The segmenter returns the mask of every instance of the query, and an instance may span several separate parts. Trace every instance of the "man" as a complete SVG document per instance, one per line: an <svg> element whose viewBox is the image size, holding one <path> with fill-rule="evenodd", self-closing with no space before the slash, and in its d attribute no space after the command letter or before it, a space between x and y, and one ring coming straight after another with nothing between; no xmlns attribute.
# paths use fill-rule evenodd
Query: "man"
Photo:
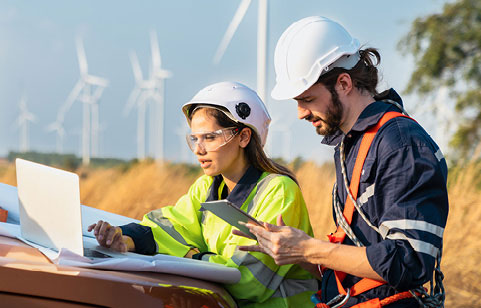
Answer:
<svg viewBox="0 0 481 308"><path fill-rule="evenodd" d="M281 36L275 50L276 85L271 96L276 99L295 99L298 104L298 117L312 123L318 134L324 135L323 143L335 147L336 182L333 192L333 210L338 229L327 241L310 237L302 231L283 225L282 218L278 217L278 226L266 224L264 228L248 224L249 229L257 236L259 245L239 247L241 250L258 251L271 255L278 264L300 263L307 268L318 267L323 278L316 302L318 307L377 307L418 307L426 292L421 288L424 283L433 280L433 272L441 257L443 233L448 213L448 201L446 185L447 169L444 157L436 144L417 122L403 114L402 100L393 89L377 94L379 53L374 48L360 49L360 44L339 24L324 17L309 17L292 24ZM444 293L431 299L432 307L442 305ZM436 274L437 282L443 280Z"/></svg>

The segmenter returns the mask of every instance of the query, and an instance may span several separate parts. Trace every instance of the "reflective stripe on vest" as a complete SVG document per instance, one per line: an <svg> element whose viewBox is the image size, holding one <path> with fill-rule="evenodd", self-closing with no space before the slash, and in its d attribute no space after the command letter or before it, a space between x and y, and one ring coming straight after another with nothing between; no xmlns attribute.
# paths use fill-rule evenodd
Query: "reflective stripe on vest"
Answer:
<svg viewBox="0 0 481 308"><path fill-rule="evenodd" d="M168 218L164 217L161 211L152 211L147 214L147 218L151 221L158 225L158 226L170 236L178 242L186 246L190 247L195 248L195 246L188 244L182 236L175 228Z"/></svg>
<svg viewBox="0 0 481 308"><path fill-rule="evenodd" d="M247 268L255 278L258 281L266 288L272 290L276 290L272 297L282 297L284 298L293 296L299 294L308 290L315 291L318 289L318 284L316 279L288 279L271 270L268 266L264 264L252 255L246 252L236 251L231 259L238 267L243 266Z"/></svg>
<svg viewBox="0 0 481 308"><path fill-rule="evenodd" d="M352 174L351 182L349 188L354 199L356 202L357 199L361 175L363 166L371 145L379 129L388 121L396 117L405 117L411 119L410 117L397 112L386 112L381 118L376 125L367 130L362 137L361 144L356 159ZM355 296L386 283L372 279L364 278L350 288L350 296ZM351 224L355 208L351 198L347 197L344 208L343 215L349 225ZM330 242L337 243L341 243L344 241L346 234L344 230L339 226L334 234L328 235ZM342 282L346 275L346 273L338 271L334 271L337 285L339 293L344 295L348 294L342 284ZM378 306L370 306L367 301L365 306L354 306L357 307L380 307ZM368 301L373 304L380 301Z"/></svg>

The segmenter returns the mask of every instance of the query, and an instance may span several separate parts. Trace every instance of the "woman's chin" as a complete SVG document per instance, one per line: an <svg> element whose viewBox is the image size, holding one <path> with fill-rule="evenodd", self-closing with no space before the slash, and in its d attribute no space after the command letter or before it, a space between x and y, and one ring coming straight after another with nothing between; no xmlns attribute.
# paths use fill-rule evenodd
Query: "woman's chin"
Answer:
<svg viewBox="0 0 481 308"><path fill-rule="evenodd" d="M203 171L205 175L212 176L212 177L216 176L220 174L220 172L215 170L212 168L203 168Z"/></svg>

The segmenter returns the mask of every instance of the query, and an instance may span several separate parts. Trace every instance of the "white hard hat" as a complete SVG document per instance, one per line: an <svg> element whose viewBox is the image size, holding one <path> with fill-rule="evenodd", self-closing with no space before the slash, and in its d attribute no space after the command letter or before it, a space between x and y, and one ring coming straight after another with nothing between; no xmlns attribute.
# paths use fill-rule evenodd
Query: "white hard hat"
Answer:
<svg viewBox="0 0 481 308"><path fill-rule="evenodd" d="M189 112L193 112L190 107L193 105L202 105L223 107L228 110L228 114L219 108L231 119L236 122L242 123L251 128L259 135L263 147L266 141L268 131L268 127L271 121L271 118L264 104L255 91L244 85L236 82L220 82L206 87L201 90L187 103L182 106L182 110L190 124L190 119Z"/></svg>
<svg viewBox="0 0 481 308"><path fill-rule="evenodd" d="M360 58L358 51L360 47L359 41L351 36L340 24L327 18L318 16L312 16L300 20L289 26L281 36L276 46L274 58L274 63L276 74L276 84L271 93L272 98L280 100L293 98L301 94L315 83L321 75L335 67L341 67L350 69L356 65Z"/></svg>

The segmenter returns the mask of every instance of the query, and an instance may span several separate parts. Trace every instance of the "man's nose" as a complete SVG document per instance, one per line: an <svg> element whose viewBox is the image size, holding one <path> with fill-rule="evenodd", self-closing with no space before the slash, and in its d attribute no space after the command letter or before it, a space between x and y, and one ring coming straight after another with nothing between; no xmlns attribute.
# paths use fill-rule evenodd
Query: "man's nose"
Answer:
<svg viewBox="0 0 481 308"><path fill-rule="evenodd" d="M302 103L298 103L298 109L297 107L298 113L298 119L305 119L308 115L309 117L310 113L309 109L304 108L301 104Z"/></svg>

